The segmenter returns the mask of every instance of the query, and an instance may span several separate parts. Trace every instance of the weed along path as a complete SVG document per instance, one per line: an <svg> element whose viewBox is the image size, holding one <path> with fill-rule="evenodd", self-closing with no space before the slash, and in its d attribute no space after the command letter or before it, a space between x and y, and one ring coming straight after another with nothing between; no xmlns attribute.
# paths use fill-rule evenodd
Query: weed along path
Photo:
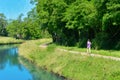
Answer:
<svg viewBox="0 0 120 80"><path fill-rule="evenodd" d="M120 61L120 58L111 56L106 56L98 54L89 53L91 54L89 54L85 52L73 51L59 48L57 48L58 50L71 53L75 54L79 54L87 56L98 57L108 59L119 61ZM43 44L38 47L47 48L48 44L48 43L44 44Z"/></svg>

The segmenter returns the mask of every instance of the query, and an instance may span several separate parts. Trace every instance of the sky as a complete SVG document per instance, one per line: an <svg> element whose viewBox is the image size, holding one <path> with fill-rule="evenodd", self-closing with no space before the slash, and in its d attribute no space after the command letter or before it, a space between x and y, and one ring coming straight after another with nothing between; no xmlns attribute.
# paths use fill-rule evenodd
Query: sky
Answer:
<svg viewBox="0 0 120 80"><path fill-rule="evenodd" d="M27 16L27 12L28 12L34 7L31 3L30 5L30 0L0 0L0 13L3 13L6 17L8 19L17 19L20 14L23 13L24 17Z"/></svg>

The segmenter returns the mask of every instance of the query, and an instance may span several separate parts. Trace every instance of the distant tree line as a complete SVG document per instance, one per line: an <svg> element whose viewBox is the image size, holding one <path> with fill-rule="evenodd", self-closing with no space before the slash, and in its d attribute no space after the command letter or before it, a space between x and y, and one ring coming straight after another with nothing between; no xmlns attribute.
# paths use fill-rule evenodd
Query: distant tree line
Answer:
<svg viewBox="0 0 120 80"><path fill-rule="evenodd" d="M0 36L8 36L13 37L17 39L23 39L28 40L33 39L37 39L45 37L50 37L49 32L48 34L47 30L41 30L41 28L39 24L38 25L36 10L34 7L30 12L29 10L27 17L23 18L22 19L23 15L24 14L20 14L16 20L6 20L6 16L5 18L4 14L0 13L0 33L1 31Z"/></svg>
<svg viewBox="0 0 120 80"><path fill-rule="evenodd" d="M28 39L36 39L41 38L45 36L48 37L51 35L53 42L62 45L71 46L86 47L86 43L87 39L90 39L92 42L92 47L95 49L120 49L120 0L31 0L31 3L36 5L35 9L34 7L29 13L28 11L28 16L22 20L21 19L22 15L19 16L17 20L13 20L8 23L6 23L6 21L4 17L0 17L0 27L1 32L0 35L5 35L12 36L17 38ZM1 22L2 19L5 23Z"/></svg>

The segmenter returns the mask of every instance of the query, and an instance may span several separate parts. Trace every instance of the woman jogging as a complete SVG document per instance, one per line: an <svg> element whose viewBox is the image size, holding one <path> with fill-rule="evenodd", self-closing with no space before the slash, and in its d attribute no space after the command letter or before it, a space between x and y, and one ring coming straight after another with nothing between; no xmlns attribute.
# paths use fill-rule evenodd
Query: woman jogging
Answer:
<svg viewBox="0 0 120 80"><path fill-rule="evenodd" d="M87 53L91 53L91 43L89 39L88 38L87 45Z"/></svg>

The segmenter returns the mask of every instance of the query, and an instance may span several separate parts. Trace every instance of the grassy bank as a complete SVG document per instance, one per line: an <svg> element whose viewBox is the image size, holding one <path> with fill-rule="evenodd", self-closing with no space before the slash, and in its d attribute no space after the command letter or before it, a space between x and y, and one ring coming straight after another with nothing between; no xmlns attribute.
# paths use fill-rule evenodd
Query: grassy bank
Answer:
<svg viewBox="0 0 120 80"><path fill-rule="evenodd" d="M0 36L0 45L9 44L19 43L23 42L23 40L17 39L10 37L4 37Z"/></svg>
<svg viewBox="0 0 120 80"><path fill-rule="evenodd" d="M87 56L83 56L79 54L72 54L68 52L64 52L58 49L60 46L59 47L53 44L50 44L47 48L43 47L40 47L39 45L46 42L51 42L51 40L49 39L40 39L42 40L37 40L33 41L33 40L27 42L20 45L19 50L19 54L25 58L36 64L37 66L41 67L58 74L67 77L68 79L77 80L119 80L120 78L120 61L112 61L114 60L100 58ZM76 49L75 47L74 51ZM71 51L71 48L70 49Z"/></svg>

